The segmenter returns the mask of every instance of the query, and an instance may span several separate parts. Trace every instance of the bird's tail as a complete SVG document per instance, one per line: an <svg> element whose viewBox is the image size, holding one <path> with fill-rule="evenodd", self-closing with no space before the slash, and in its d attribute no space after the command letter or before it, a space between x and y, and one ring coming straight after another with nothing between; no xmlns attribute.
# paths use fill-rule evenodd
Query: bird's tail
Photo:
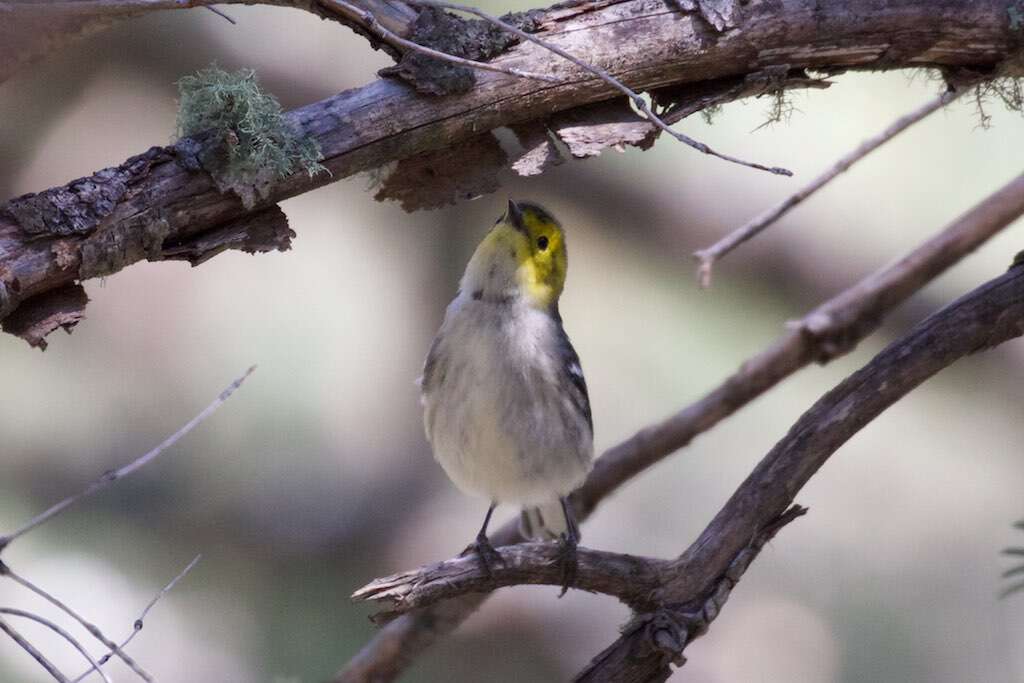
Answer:
<svg viewBox="0 0 1024 683"><path fill-rule="evenodd" d="M524 538L532 540L552 540L567 532L568 527L560 501L556 500L550 503L535 507L526 507L522 509L520 519L520 533Z"/></svg>

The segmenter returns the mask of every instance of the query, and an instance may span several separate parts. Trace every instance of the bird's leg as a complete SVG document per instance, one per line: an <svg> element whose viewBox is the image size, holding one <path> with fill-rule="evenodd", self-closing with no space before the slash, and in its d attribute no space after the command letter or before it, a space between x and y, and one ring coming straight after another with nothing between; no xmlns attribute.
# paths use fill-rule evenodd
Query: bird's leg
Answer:
<svg viewBox="0 0 1024 683"><path fill-rule="evenodd" d="M487 529L492 515L497 505L497 502L492 502L488 509L482 526L476 537L475 542L466 550L471 550L476 553L480 560L485 572L489 577L493 575L492 568L493 564L498 563L503 564L504 560L491 543L487 535Z"/></svg>
<svg viewBox="0 0 1024 683"><path fill-rule="evenodd" d="M577 547L581 538L579 529L574 516L573 509L567 498L563 497L560 500L568 531L560 535L559 541L560 549L559 554L562 567L562 590L559 597L564 596L570 587L575 583L578 569Z"/></svg>

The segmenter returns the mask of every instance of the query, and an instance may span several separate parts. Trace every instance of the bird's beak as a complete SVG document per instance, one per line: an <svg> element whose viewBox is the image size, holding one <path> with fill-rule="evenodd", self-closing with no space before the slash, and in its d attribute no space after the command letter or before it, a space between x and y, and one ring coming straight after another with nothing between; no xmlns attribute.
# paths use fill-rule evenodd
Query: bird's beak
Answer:
<svg viewBox="0 0 1024 683"><path fill-rule="evenodd" d="M525 232L526 231L522 209L513 200L509 199L505 218L506 222L521 232Z"/></svg>

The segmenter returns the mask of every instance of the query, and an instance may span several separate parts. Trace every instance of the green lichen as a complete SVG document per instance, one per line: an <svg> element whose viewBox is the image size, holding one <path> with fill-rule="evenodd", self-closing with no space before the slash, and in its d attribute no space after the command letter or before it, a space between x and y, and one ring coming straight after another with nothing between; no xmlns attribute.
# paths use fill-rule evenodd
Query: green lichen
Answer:
<svg viewBox="0 0 1024 683"><path fill-rule="evenodd" d="M218 155L203 155L203 165L228 186L237 191L247 205L254 203L255 197L246 197L246 186L264 198L273 179L285 177L300 169L312 176L327 169L319 163L322 153L317 141L298 134L284 117L280 104L274 97L262 91L253 70L245 69L232 73L213 65L177 81L180 95L177 122L177 133L182 139L209 131L218 150Z"/></svg>

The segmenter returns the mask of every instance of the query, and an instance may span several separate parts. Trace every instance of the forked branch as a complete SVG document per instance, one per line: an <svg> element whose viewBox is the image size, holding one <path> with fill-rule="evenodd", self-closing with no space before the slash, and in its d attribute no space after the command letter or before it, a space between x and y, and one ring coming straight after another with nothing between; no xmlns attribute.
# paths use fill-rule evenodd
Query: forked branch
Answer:
<svg viewBox="0 0 1024 683"><path fill-rule="evenodd" d="M648 427L601 455L585 485L572 497L578 516L585 519L604 498L641 472L664 459L795 372L813 362L825 362L848 352L879 325L884 317L898 305L1024 213L1024 175L1019 176L978 204L935 236L900 259L874 273L805 316L765 350L743 363L739 370L703 398L661 422ZM337 683L391 681L436 639L451 632L486 600L486 594L469 594L412 612L391 621L334 678ZM491 536L495 545L507 545L521 541L516 524L507 524Z"/></svg>

